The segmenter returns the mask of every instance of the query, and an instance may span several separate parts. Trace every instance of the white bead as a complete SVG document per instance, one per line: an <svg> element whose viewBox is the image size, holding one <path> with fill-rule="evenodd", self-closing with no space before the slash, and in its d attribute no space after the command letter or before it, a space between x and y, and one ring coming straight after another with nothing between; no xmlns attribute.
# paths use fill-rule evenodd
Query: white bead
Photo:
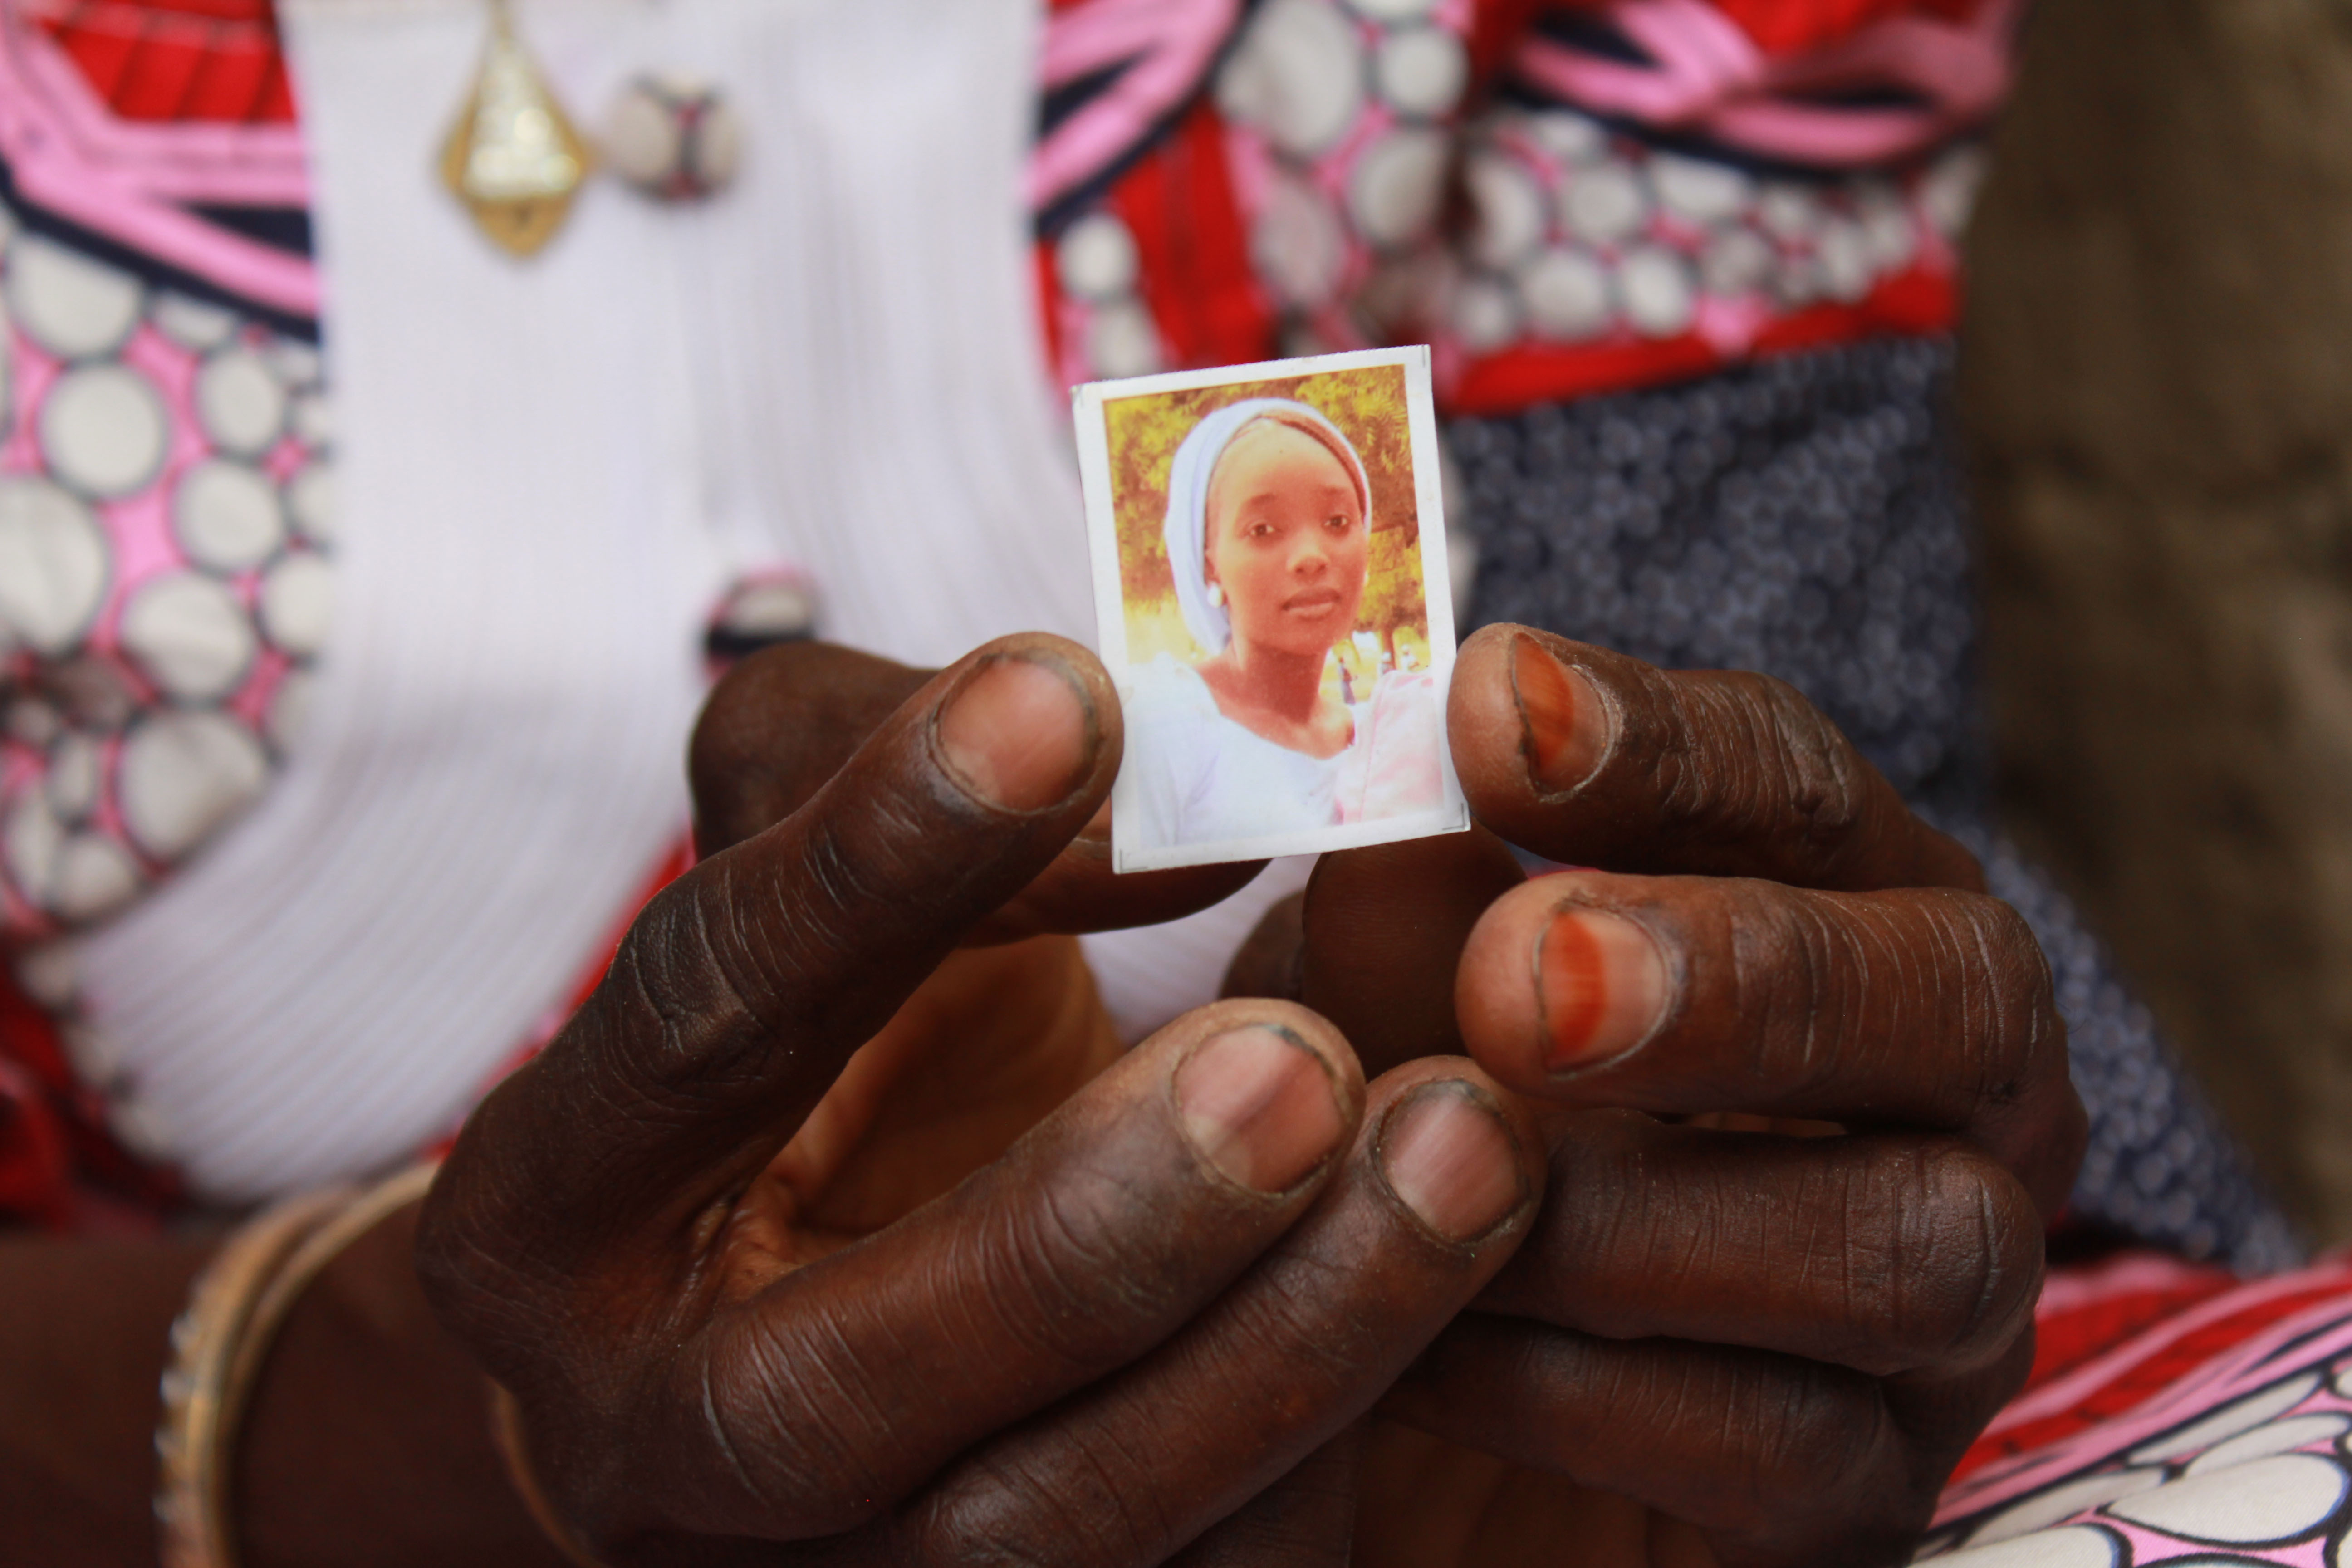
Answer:
<svg viewBox="0 0 2352 1568"><path fill-rule="evenodd" d="M4 861L9 879L26 900L42 909L50 907L58 862L64 846L65 831L50 809L44 795L27 791L9 813L5 824L0 826L0 861Z"/></svg>
<svg viewBox="0 0 2352 1568"><path fill-rule="evenodd" d="M715 620L719 629L749 642L774 642L813 636L816 627L816 610L813 595L805 583L790 578L752 583L729 595Z"/></svg>
<svg viewBox="0 0 2352 1568"><path fill-rule="evenodd" d="M1823 290L1832 299L1850 304L1867 296L1876 278L1867 237L1859 224L1835 216L1826 219L1814 242L1815 257L1820 268Z"/></svg>
<svg viewBox="0 0 2352 1568"><path fill-rule="evenodd" d="M1809 304L1821 298L1825 291L1825 279L1818 261L1809 254L1797 253L1782 256L1778 261L1772 280L1772 294L1782 306L1792 309Z"/></svg>
<svg viewBox="0 0 2352 1568"><path fill-rule="evenodd" d="M1614 161L1581 168L1570 175L1560 195L1561 218L1570 233L1592 245L1612 245L1635 236L1646 226L1650 213L1650 199L1640 174L1627 164Z"/></svg>
<svg viewBox="0 0 2352 1568"><path fill-rule="evenodd" d="M1628 322L1646 336L1660 338L1676 336L1688 329L1695 312L1696 292L1689 265L1679 254L1663 247L1645 247L1628 253L1619 262L1618 292Z"/></svg>
<svg viewBox="0 0 2352 1568"><path fill-rule="evenodd" d="M1990 1517L1973 1530L1964 1546L1973 1548L2028 1536L2089 1509L2100 1507L2163 1484L2164 1471L2151 1468L2106 1471L2083 1477L2031 1495Z"/></svg>
<svg viewBox="0 0 2352 1568"><path fill-rule="evenodd" d="M2306 1399L2318 1386L2319 1375L2315 1373L2285 1379L2231 1404L2172 1433L2141 1446L2129 1456L2135 1461L2174 1459L2192 1454L2284 1415Z"/></svg>
<svg viewBox="0 0 2352 1568"><path fill-rule="evenodd" d="M297 529L311 542L324 547L335 540L335 484L332 462L324 458L315 458L295 473L286 483L285 495L288 510Z"/></svg>
<svg viewBox="0 0 2352 1568"><path fill-rule="evenodd" d="M1648 174L1661 203L1672 214L1694 225L1711 227L1735 220L1754 197L1754 182L1743 172L1724 163L1661 153L1650 159Z"/></svg>
<svg viewBox="0 0 2352 1568"><path fill-rule="evenodd" d="M62 359L80 359L119 349L137 326L144 302L142 287L136 278L39 235L25 235L10 247L4 291L10 316L42 348Z"/></svg>
<svg viewBox="0 0 2352 1568"><path fill-rule="evenodd" d="M1449 158L1448 138L1435 130L1408 128L1391 131L1362 153L1349 177L1349 207L1359 231L1373 246L1389 248L1424 233L1438 216Z"/></svg>
<svg viewBox="0 0 2352 1568"><path fill-rule="evenodd" d="M1401 114L1412 118L1433 118L1451 110L1458 102L1467 80L1468 60L1461 41L1451 32L1439 27L1419 26L1394 32L1381 42L1375 57L1374 74L1381 96Z"/></svg>
<svg viewBox="0 0 2352 1568"><path fill-rule="evenodd" d="M1449 315L1454 329L1465 346L1475 353L1488 353L1506 345L1518 335L1521 311L1516 293L1508 282L1492 276L1473 276L1463 280L1454 292Z"/></svg>
<svg viewBox="0 0 2352 1568"><path fill-rule="evenodd" d="M1855 198L1855 214L1863 230L1874 272L1883 274L1899 271L1908 266L1916 254L1917 242L1914 216L1899 193L1883 182L1871 182Z"/></svg>
<svg viewBox="0 0 2352 1568"><path fill-rule="evenodd" d="M2335 1439L2352 1430L2352 1416L2331 1411L2278 1419L2238 1435L2206 1450L2189 1464L2187 1473L2193 1475L2229 1468L2256 1459L2299 1449L2318 1442Z"/></svg>
<svg viewBox="0 0 2352 1568"><path fill-rule="evenodd" d="M730 182L740 164L743 139L740 118L725 97L709 83L677 76L640 76L624 87L608 113L602 131L601 146L608 163L623 177L651 194L672 199L706 195Z"/></svg>
<svg viewBox="0 0 2352 1568"><path fill-rule="evenodd" d="M1469 160L1464 180L1474 215L1468 246L1469 254L1483 266L1499 268L1514 266L1542 241L1548 211L1542 192L1531 174L1516 160L1504 153L1490 151L1474 154Z"/></svg>
<svg viewBox="0 0 2352 1568"><path fill-rule="evenodd" d="M1218 74L1215 100L1229 118L1260 128L1277 149L1295 157L1309 158L1329 147L1355 122L1364 95L1364 54L1356 28L1328 0L1267 0L1250 22L1239 44Z"/></svg>
<svg viewBox="0 0 2352 1568"><path fill-rule="evenodd" d="M1349 0L1351 9L1372 21L1391 26L1416 21L1432 14L1437 7L1437 0Z"/></svg>
<svg viewBox="0 0 2352 1568"><path fill-rule="evenodd" d="M67 733L50 752L46 785L52 810L64 821L78 822L87 816L98 805L101 783L100 753L97 741L88 734L78 731Z"/></svg>
<svg viewBox="0 0 2352 1568"><path fill-rule="evenodd" d="M1609 326L1614 311L1613 291L1608 271L1596 257L1580 249L1556 247L1541 254L1518 272L1519 288L1536 328L1547 336L1577 342L1597 335Z"/></svg>
<svg viewBox="0 0 2352 1568"><path fill-rule="evenodd" d="M1269 184L1265 204L1255 220L1252 232L1252 257L1280 303L1312 308L1329 300L1346 261L1346 237L1341 221L1321 193L1297 178L1277 173Z"/></svg>
<svg viewBox="0 0 2352 1568"><path fill-rule="evenodd" d="M2107 1512L2116 1518L2204 1542L2252 1545L2295 1536L2319 1527L2344 1500L2350 1484L2344 1466L2331 1456L2291 1454L2255 1460L2221 1472L2189 1476L2108 1505Z"/></svg>
<svg viewBox="0 0 2352 1568"><path fill-rule="evenodd" d="M1126 224L1111 213L1097 211L1081 217L1066 230L1055 246L1056 274L1064 289L1073 296L1090 300L1108 300L1133 290L1139 272L1138 245Z"/></svg>
<svg viewBox="0 0 2352 1568"><path fill-rule="evenodd" d="M1556 161L1571 165L1595 162L1607 155L1609 140L1605 127L1588 116L1564 110L1551 110L1530 115L1524 124L1529 137Z"/></svg>
<svg viewBox="0 0 2352 1568"><path fill-rule="evenodd" d="M212 354L199 368L194 386L194 402L198 422L207 437L223 451L242 456L256 456L266 450L278 437L284 425L288 404L287 391L259 355L246 348L232 348Z"/></svg>
<svg viewBox="0 0 2352 1568"><path fill-rule="evenodd" d="M603 127L601 147L610 166L624 178L641 186L656 186L677 170L683 127L667 105L643 82L633 82L615 100Z"/></svg>
<svg viewBox="0 0 2352 1568"><path fill-rule="evenodd" d="M1986 158L1980 148L1957 148L1937 160L1919 183L1917 197L1922 213L1946 238L1957 241L1966 229L1986 170Z"/></svg>
<svg viewBox="0 0 2352 1568"><path fill-rule="evenodd" d="M295 437L306 446L315 449L332 445L334 430L331 401L321 392L314 389L296 395L289 405L289 426Z"/></svg>
<svg viewBox="0 0 2352 1568"><path fill-rule="evenodd" d="M121 631L123 645L154 682L169 695L183 701L210 701L226 696L246 674L258 648L246 609L227 586L201 573L180 571L152 577L133 591L121 614Z"/></svg>
<svg viewBox="0 0 2352 1568"><path fill-rule="evenodd" d="M1782 181L1765 185L1758 203L1758 218L1766 232L1785 242L1796 242L1809 238L1820 228L1824 214L1819 196L1807 188Z"/></svg>
<svg viewBox="0 0 2352 1568"><path fill-rule="evenodd" d="M259 605L261 623L272 643L297 658L312 656L323 646L330 625L331 607L331 570L322 556L306 552L289 555L267 571L260 588Z"/></svg>
<svg viewBox="0 0 2352 1568"><path fill-rule="evenodd" d="M37 435L43 457L54 477L87 495L119 500L142 490L159 476L167 451L168 426L163 400L143 374L119 363L100 362L70 369L53 384L40 408Z"/></svg>
<svg viewBox="0 0 2352 1568"><path fill-rule="evenodd" d="M118 789L125 822L140 847L160 859L173 859L186 853L259 795L268 774L268 758L259 742L245 726L221 712L164 711L147 717L131 728L121 754Z"/></svg>
<svg viewBox="0 0 2352 1568"><path fill-rule="evenodd" d="M29 477L0 477L0 620L36 652L53 657L64 654L80 639L102 603L110 571L110 557L105 535L84 504L51 482Z"/></svg>
<svg viewBox="0 0 2352 1568"><path fill-rule="evenodd" d="M323 370L322 357L317 347L298 339L278 336L261 350L265 361L282 384L290 389L307 388L318 383Z"/></svg>
<svg viewBox="0 0 2352 1568"><path fill-rule="evenodd" d="M269 743L281 753L289 752L299 741L309 721L317 679L306 668L289 669L271 697L265 717L265 731Z"/></svg>
<svg viewBox="0 0 2352 1568"><path fill-rule="evenodd" d="M2094 1527L2080 1525L2032 1534L2000 1543L1932 1559L1941 1568L2115 1568L2121 1562L2113 1535Z"/></svg>
<svg viewBox="0 0 2352 1568"><path fill-rule="evenodd" d="M1752 230L1738 226L1723 231L1709 243L1701 259L1702 286L1708 294L1722 297L1739 297L1762 288L1772 276L1777 256L1769 243Z"/></svg>
<svg viewBox="0 0 2352 1568"><path fill-rule="evenodd" d="M50 906L62 920L76 923L93 921L123 906L138 891L142 879L138 865L119 843L100 834L87 831L69 839L58 858Z"/></svg>
<svg viewBox="0 0 2352 1568"><path fill-rule="evenodd" d="M707 104L698 129L688 171L696 186L704 191L716 191L731 183L740 167L745 139L741 119L730 101L714 96Z"/></svg>
<svg viewBox="0 0 2352 1568"><path fill-rule="evenodd" d="M1087 361L1098 376L1115 379L1154 374L1162 364L1157 328L1147 310L1139 303L1125 300L1095 310L1087 325L1084 341Z"/></svg>
<svg viewBox="0 0 2352 1568"><path fill-rule="evenodd" d="M284 510L276 485L257 468L230 459L212 458L189 468L178 480L172 500L174 532L193 562L215 571L232 574L257 564L283 544L286 531Z"/></svg>
<svg viewBox="0 0 2352 1568"><path fill-rule="evenodd" d="M150 319L160 332L178 345L194 353L207 353L226 343L235 333L238 317L227 308L172 291L159 291L150 307Z"/></svg>

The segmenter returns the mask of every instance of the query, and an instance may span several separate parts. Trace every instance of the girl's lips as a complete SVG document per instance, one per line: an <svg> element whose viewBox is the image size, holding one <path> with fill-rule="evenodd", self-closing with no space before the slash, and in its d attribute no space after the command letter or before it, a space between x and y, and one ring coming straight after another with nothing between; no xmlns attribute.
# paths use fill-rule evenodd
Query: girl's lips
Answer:
<svg viewBox="0 0 2352 1568"><path fill-rule="evenodd" d="M1287 611L1301 613L1318 613L1335 607L1340 603L1342 596L1336 589L1318 589L1301 593L1285 601L1282 607Z"/></svg>

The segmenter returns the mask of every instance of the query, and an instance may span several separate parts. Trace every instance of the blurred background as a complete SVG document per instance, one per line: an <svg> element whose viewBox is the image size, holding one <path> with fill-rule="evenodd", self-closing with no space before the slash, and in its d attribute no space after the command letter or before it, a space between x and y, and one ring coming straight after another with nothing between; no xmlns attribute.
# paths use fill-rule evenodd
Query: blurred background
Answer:
<svg viewBox="0 0 2352 1568"><path fill-rule="evenodd" d="M2042 0L2028 21L2021 70L1966 247L1971 275L1959 352L1959 396L1981 526L1986 665L2003 824L2074 895L2288 1205L2324 1244L2352 1238L2352 5L2330 0Z"/></svg>

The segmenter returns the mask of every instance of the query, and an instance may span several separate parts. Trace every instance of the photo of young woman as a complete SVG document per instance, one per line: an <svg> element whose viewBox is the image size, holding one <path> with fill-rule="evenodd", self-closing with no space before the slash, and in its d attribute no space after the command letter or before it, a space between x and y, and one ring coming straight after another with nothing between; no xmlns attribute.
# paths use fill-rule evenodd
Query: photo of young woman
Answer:
<svg viewBox="0 0 2352 1568"><path fill-rule="evenodd" d="M1427 654L1438 643L1451 655L1451 626L1430 626L1421 564L1430 553L1427 523L1402 535L1386 517L1366 460L1338 420L1302 396L1243 396L1201 414L1164 462L1165 510L1159 535L1183 635L1177 647L1130 647L1123 696L1127 743L1113 820L1121 848L1164 865L1189 852L1295 853L1312 848L1381 838L1446 830L1450 776L1444 753L1444 666ZM1367 621L1377 537L1389 526L1389 574L1409 554L1411 604ZM1405 399L1397 396L1392 418L1404 453Z"/></svg>

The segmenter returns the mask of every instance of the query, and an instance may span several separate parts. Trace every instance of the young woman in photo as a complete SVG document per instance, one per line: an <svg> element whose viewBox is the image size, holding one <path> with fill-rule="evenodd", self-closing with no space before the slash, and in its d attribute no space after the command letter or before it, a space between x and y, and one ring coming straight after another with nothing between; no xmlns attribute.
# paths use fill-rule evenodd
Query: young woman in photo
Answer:
<svg viewBox="0 0 2352 1568"><path fill-rule="evenodd" d="M1209 657L1191 665L1164 654L1139 670L1128 707L1129 761L1144 820L1141 842L1153 847L1248 840L1434 807L1442 798L1436 681L1429 670L1383 672L1355 702L1327 689L1324 674L1334 647L1356 629L1368 574L1371 489L1360 458L1344 434L1319 411L1298 401L1258 397L1212 412L1184 439L1171 466L1165 539L1186 627Z"/></svg>

